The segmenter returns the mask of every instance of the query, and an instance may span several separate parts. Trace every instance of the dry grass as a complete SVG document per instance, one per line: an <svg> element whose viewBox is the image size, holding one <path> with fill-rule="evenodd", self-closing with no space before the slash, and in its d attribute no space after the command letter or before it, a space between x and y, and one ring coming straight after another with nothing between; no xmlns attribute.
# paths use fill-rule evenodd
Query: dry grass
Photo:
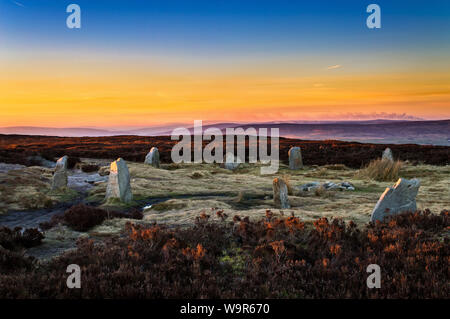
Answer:
<svg viewBox="0 0 450 319"><path fill-rule="evenodd" d="M336 191L330 190L328 190L322 186L319 187L314 190L314 195L319 197L326 198L332 198L336 197Z"/></svg>
<svg viewBox="0 0 450 319"><path fill-rule="evenodd" d="M231 172L212 164L179 164L176 169L167 164L163 164L161 170L141 163L127 162L130 170L132 192L136 200L135 205L144 205L145 199L172 198L168 202L159 206L160 210L152 209L146 211L146 222L158 222L179 225L192 224L201 212L216 213L211 209L223 209L228 216L238 215L259 218L265 216L266 209L279 210L274 207L272 193L272 182L275 177L282 177L289 187L294 188L294 194L289 196L291 209L285 211L286 215L293 213L304 221L308 221L323 217L338 217L363 224L369 221L371 212L379 197L385 188L392 186L392 181L367 181L367 177L356 179L357 169L340 170L335 167L307 167L303 170L291 171L286 165L282 164L278 173L273 175L260 175L260 164L242 166L249 171ZM54 194L50 192L51 170L34 167L5 174L0 174L0 210L26 210L27 198L33 198L33 202L44 208L45 201L37 200L45 195L56 203L67 194ZM417 199L418 209L430 208L434 212L438 212L450 205L450 166L414 165L404 163L399 175L403 178L420 178L421 185ZM356 186L356 191L330 191L318 196L313 192L302 192L295 190L298 186L315 181L322 183L328 181L337 182L343 180L350 182ZM90 199L101 201L105 198L106 182L96 184L90 192ZM195 173L202 174L202 178L191 178ZM311 172L321 172L318 176Z"/></svg>
<svg viewBox="0 0 450 319"><path fill-rule="evenodd" d="M281 179L284 181L287 187L288 191L288 195L294 195L294 189L292 185L291 184L291 179L290 175L283 175Z"/></svg>
<svg viewBox="0 0 450 319"><path fill-rule="evenodd" d="M362 169L357 173L357 177L364 179L368 179L378 181L395 181L399 179L400 171L403 166L403 162L399 161L391 161L387 160L377 159L370 162L366 167Z"/></svg>

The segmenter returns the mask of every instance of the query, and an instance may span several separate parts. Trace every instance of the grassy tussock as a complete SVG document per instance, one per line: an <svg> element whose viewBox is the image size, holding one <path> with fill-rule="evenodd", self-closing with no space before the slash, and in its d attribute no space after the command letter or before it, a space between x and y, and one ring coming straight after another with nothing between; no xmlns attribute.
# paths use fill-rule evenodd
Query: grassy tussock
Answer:
<svg viewBox="0 0 450 319"><path fill-rule="evenodd" d="M364 168L360 170L357 174L358 178L374 180L379 181L394 181L398 180L400 171L403 165L402 161L393 161L378 159L372 161Z"/></svg>

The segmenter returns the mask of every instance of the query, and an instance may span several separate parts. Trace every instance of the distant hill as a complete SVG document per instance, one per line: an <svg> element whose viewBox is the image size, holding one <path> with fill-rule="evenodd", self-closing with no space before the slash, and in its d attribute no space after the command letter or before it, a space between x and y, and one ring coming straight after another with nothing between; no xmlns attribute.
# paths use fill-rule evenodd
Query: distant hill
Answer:
<svg viewBox="0 0 450 319"><path fill-rule="evenodd" d="M279 128L280 136L308 140L332 140L353 141L367 143L412 144L424 144L450 146L450 120L422 121L411 121L385 120L322 122L302 122L296 121L256 123L219 123L203 125L203 130L213 127L218 128L225 132L225 128L235 128L240 127L244 129L252 127L256 129L265 128ZM152 136L164 136L171 135L173 129L182 125L180 123L166 126L155 126L146 128L117 130L111 129L75 128L16 127L10 127L0 128L0 134L38 135L47 136L80 137L118 136L123 135ZM194 132L191 126L189 131Z"/></svg>

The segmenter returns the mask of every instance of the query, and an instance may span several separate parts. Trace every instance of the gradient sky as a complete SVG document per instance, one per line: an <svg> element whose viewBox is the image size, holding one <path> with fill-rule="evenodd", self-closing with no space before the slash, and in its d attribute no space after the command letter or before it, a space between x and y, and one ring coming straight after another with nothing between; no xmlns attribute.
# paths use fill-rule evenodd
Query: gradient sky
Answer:
<svg viewBox="0 0 450 319"><path fill-rule="evenodd" d="M331 120L340 119L403 118L441 119L450 118L450 1L335 0L297 1L230 0L222 1L166 1L20 0L0 0L0 126L105 127L141 126L198 120L213 121ZM369 30L366 26L366 6L371 3L379 3L382 13L382 28ZM71 3L79 4L82 11L82 28L78 30L66 28L66 7Z"/></svg>

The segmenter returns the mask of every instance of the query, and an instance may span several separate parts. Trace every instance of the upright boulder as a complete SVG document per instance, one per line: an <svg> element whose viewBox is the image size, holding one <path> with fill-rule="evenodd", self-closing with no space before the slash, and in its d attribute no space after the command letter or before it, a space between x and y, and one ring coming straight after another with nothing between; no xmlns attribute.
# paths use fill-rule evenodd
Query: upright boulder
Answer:
<svg viewBox="0 0 450 319"><path fill-rule="evenodd" d="M303 168L303 164L301 151L300 147L291 147L288 153L289 159L289 169L294 170L302 169Z"/></svg>
<svg viewBox="0 0 450 319"><path fill-rule="evenodd" d="M400 178L393 187L388 187L379 199L371 215L371 221L375 221L377 220L382 221L385 217L398 214L405 212L412 212L416 211L416 198L420 185L420 181L416 179L409 180Z"/></svg>
<svg viewBox="0 0 450 319"><path fill-rule="evenodd" d="M146 156L144 163L152 166L158 168L160 167L160 156L159 151L157 147L152 147L150 151Z"/></svg>
<svg viewBox="0 0 450 319"><path fill-rule="evenodd" d="M273 197L275 205L280 208L285 209L290 208L290 206L288 196L288 188L284 180L280 178L275 178L273 181Z"/></svg>
<svg viewBox="0 0 450 319"><path fill-rule="evenodd" d="M109 178L106 193L106 199L113 198L119 198L121 201L126 203L132 201L132 195L130 183L130 176L127 164L121 157L115 161L111 163L110 170Z"/></svg>
<svg viewBox="0 0 450 319"><path fill-rule="evenodd" d="M394 161L393 154L390 148L386 148L383 152L382 156L382 160L387 160L392 162Z"/></svg>
<svg viewBox="0 0 450 319"><path fill-rule="evenodd" d="M57 160L55 168L52 181L52 190L58 189L62 188L67 187L68 181L67 166L68 168L68 156L64 156L61 158Z"/></svg>
<svg viewBox="0 0 450 319"><path fill-rule="evenodd" d="M68 156L64 156L57 160L55 168L55 171L60 170L67 170L68 166Z"/></svg>

